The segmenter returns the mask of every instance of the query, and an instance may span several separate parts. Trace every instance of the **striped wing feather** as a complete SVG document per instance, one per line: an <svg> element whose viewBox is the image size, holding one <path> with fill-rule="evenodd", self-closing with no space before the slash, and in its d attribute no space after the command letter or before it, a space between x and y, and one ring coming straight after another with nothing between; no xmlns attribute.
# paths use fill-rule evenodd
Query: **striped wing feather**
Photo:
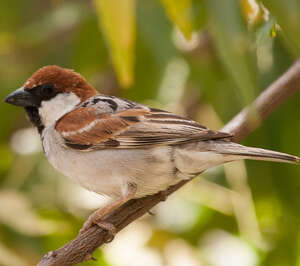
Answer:
<svg viewBox="0 0 300 266"><path fill-rule="evenodd" d="M165 111L140 106L135 108L111 114L97 114L96 110L92 107L79 108L67 114L57 122L56 128L65 140L66 145L78 149L88 150L110 148L142 148L160 145L172 145L195 141L217 139L230 138L231 134L210 130L191 120Z"/></svg>

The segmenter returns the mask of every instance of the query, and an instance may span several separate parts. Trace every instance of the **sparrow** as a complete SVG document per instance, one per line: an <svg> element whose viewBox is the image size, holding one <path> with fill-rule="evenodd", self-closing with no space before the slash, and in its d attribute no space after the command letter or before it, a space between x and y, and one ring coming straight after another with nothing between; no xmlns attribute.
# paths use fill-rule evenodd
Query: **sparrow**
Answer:
<svg viewBox="0 0 300 266"><path fill-rule="evenodd" d="M44 152L52 166L62 173L88 190L111 197L112 201L107 205L91 214L81 229L82 233L95 224L113 233L114 227L101 221L104 216L132 198L138 198L157 193L183 180L190 179L209 168L229 162L243 159L260 160L293 163L300 163L300 158L295 156L259 148L248 147L232 142L232 134L211 130L190 119L162 110L151 107L125 99L100 94L79 74L72 70L52 65L40 68L27 80L21 88L8 95L5 102L24 108L31 122L37 129L40 135Z"/></svg>

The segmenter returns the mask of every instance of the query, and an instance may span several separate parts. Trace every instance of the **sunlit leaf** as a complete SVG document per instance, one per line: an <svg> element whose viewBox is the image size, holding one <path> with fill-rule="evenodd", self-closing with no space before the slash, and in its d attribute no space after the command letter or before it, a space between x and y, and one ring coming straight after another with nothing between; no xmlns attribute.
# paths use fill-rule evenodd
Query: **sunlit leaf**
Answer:
<svg viewBox="0 0 300 266"><path fill-rule="evenodd" d="M300 0L290 0L286 1L278 0L262 0L265 5L276 19L281 28L282 28L283 34L286 39L288 46L290 46L293 52L298 56L300 55L300 30L299 26L300 16Z"/></svg>
<svg viewBox="0 0 300 266"><path fill-rule="evenodd" d="M193 19L192 4L192 0L161 0L162 4L163 4L170 19L175 23L185 36L185 37L189 39L191 38L191 34L193 30Z"/></svg>
<svg viewBox="0 0 300 266"><path fill-rule="evenodd" d="M122 86L127 87L133 84L134 76L133 70L134 68L134 61L135 35L136 31L135 16L135 0L94 0L98 14L100 25L105 35L108 42L111 55L118 78Z"/></svg>
<svg viewBox="0 0 300 266"><path fill-rule="evenodd" d="M262 15L263 13L259 5L256 0L241 0L241 5L243 14L246 19L250 25L253 25L259 23L262 19Z"/></svg>
<svg viewBox="0 0 300 266"><path fill-rule="evenodd" d="M223 63L227 68L228 72L230 73L240 89L238 93L243 104L247 103L254 98L255 92L257 86L254 59L250 51L251 40L245 24L242 17L239 1L233 0L222 1L214 0L207 0L206 4L211 16L211 23L212 31L216 44L218 52Z"/></svg>

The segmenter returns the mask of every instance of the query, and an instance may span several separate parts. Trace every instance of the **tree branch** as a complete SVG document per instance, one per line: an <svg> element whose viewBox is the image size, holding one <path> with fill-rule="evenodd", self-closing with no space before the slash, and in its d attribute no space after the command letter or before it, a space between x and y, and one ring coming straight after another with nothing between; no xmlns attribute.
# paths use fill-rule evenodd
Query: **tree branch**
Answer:
<svg viewBox="0 0 300 266"><path fill-rule="evenodd" d="M234 134L234 141L239 142L257 128L264 119L274 111L294 93L300 89L300 60L298 60L276 81L265 90L254 102L251 106L245 108L228 123L222 130ZM86 232L78 236L73 240L57 250L47 253L38 264L38 266L74 265L92 258L92 254L98 247L107 242L108 238L107 232L96 226L94 226ZM169 188L165 191L139 199L133 199L123 205L115 211L105 217L104 222L113 223L118 232L119 231L149 211L153 207L160 202L165 200L165 198L189 181L182 181L177 184Z"/></svg>
<svg viewBox="0 0 300 266"><path fill-rule="evenodd" d="M225 125L221 131L233 133L234 135L233 141L238 142L242 140L257 128L259 127L260 123L279 107L283 103L295 92L300 89L300 60L297 60L287 71L266 89L260 94L251 106L246 107L239 113L229 122Z"/></svg>

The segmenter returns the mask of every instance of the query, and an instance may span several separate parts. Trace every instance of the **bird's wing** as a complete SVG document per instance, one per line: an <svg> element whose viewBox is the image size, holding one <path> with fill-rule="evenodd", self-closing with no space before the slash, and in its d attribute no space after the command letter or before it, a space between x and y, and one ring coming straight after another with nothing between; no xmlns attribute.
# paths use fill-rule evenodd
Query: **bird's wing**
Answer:
<svg viewBox="0 0 300 266"><path fill-rule="evenodd" d="M227 133L210 130L194 121L162 110L156 109L126 101L123 106L114 106L114 110L108 111L104 108L96 105L102 104L100 99L96 104L90 105L85 104L70 112L63 116L57 123L55 128L61 135L64 139L66 145L74 149L89 150L111 148L115 148L119 149L124 148L145 148L160 145L172 145L195 141L229 138L233 136ZM105 109L105 112L98 111Z"/></svg>

